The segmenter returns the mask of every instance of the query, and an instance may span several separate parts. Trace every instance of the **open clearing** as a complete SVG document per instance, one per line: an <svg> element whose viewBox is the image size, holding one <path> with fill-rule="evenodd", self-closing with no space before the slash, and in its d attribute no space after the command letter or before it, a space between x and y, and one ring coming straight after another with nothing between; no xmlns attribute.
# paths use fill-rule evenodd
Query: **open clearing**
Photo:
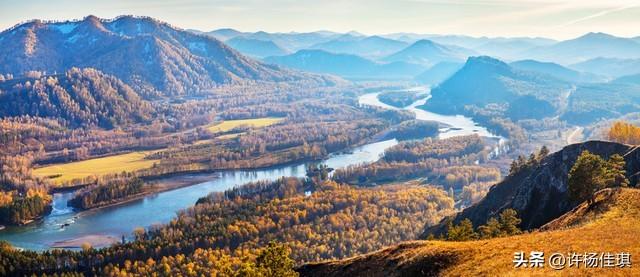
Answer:
<svg viewBox="0 0 640 277"><path fill-rule="evenodd" d="M151 153L151 151L141 151L130 153L81 161L42 167L34 170L34 175L41 177L54 176L61 175L52 179L54 183L59 184L64 182L96 175L97 176L109 174L118 173L125 171L129 172L152 167L157 160L148 160L143 158Z"/></svg>
<svg viewBox="0 0 640 277"><path fill-rule="evenodd" d="M257 128L269 126L280 122L285 119L282 117L267 117L263 118L248 119L238 120L229 120L209 126L208 129L209 131L214 133L219 132L226 132L240 126L250 126L253 128Z"/></svg>
<svg viewBox="0 0 640 277"><path fill-rule="evenodd" d="M60 184L77 179L80 179L92 176L98 176L123 172L133 172L138 170L152 167L157 160L153 160L143 159L154 151L138 151L130 153L98 158L75 162L45 166L34 170L34 175L41 177L50 177L55 184ZM280 122L285 119L282 117L266 117L262 118L235 120L229 120L209 126L208 130L215 133L220 132L226 132L240 126L250 126L254 128L266 127ZM227 139L236 137L241 134L228 134L217 137L216 139ZM205 142L197 142L196 144L201 143Z"/></svg>

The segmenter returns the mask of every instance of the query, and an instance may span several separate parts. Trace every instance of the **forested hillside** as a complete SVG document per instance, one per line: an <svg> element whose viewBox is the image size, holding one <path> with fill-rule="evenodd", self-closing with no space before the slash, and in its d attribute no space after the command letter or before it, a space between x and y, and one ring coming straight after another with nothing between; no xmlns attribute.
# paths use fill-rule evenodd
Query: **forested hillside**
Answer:
<svg viewBox="0 0 640 277"><path fill-rule="evenodd" d="M210 90L218 85L236 83L243 81L295 81L324 83L324 78L270 66L246 57L214 38L185 31L151 18L124 16L110 20L89 16L80 21L73 21L50 23L37 20L19 25L0 33L0 72L18 77L29 71L40 71L50 73L63 72L73 67L91 67L121 79L143 96L148 97L163 95L191 95Z"/></svg>
<svg viewBox="0 0 640 277"><path fill-rule="evenodd" d="M144 100L130 87L118 79L94 69L83 69L73 68L62 74L49 76L33 73L34 77L0 83L0 117L13 117L26 116L51 118L71 127L85 126L83 127L95 126L108 129L134 123L149 123L155 114L154 109L150 103Z"/></svg>

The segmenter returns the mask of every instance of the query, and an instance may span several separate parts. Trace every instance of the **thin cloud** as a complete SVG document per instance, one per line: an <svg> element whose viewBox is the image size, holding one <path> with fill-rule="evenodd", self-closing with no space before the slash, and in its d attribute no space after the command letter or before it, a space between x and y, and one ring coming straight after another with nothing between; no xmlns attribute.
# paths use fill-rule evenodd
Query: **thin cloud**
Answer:
<svg viewBox="0 0 640 277"><path fill-rule="evenodd" d="M632 5L628 5L620 7L602 11L598 12L594 14L590 15L570 21L558 26L560 28L569 26L582 22L605 16L609 14L635 8L640 7L640 4L630 4Z"/></svg>

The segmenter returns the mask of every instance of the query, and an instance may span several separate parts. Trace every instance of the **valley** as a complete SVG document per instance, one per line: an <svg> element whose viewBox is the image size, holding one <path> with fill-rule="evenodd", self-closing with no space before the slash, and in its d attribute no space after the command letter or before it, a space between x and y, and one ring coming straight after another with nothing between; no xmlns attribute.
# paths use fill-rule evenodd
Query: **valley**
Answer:
<svg viewBox="0 0 640 277"><path fill-rule="evenodd" d="M271 166L265 169L249 170L227 170L214 174L180 174L151 181L154 187L167 183L179 183L160 190L153 190L147 194L133 199L123 199L123 203L85 212L76 212L66 203L76 192L60 192L53 195L53 212L40 223L33 226L10 228L0 236L16 246L32 249L47 249L61 241L98 234L118 238L123 235L130 239L130 231L138 227L148 227L154 224L166 223L177 212L194 204L198 198L215 191L223 191L247 183L264 180L275 180L281 177L305 177L307 162ZM151 152L139 152L40 168L33 171L36 176L61 176L52 179L61 182L100 174L117 173L124 171L134 172L145 167L136 168L136 166L152 165L158 161L145 159ZM414 109L417 104L407 106L406 110L415 110L417 119L442 123L444 128L440 129L439 136L445 138L463 135L477 134L497 139L496 150L504 143L504 138L496 137L470 119L462 116L444 116ZM334 153L322 162L331 168L338 169L377 161L386 150L397 144L397 139L379 140L351 149L346 153ZM281 118L263 118L255 120L231 120L207 128L214 132L227 132L239 126L251 125L255 128L271 125L282 120ZM389 109L398 109L386 105L378 100L379 93L369 93L359 97L358 104ZM149 210L162 211L151 216L141 216ZM408 90L424 93L427 88L417 87ZM416 103L422 103L426 99L419 99ZM116 224L118 228L108 227L112 225Z"/></svg>
<svg viewBox="0 0 640 277"><path fill-rule="evenodd" d="M639 39L592 32L565 39L534 37L484 37L406 32L368 35L357 32L246 32L228 28L212 30L185 29L152 17L128 15L106 18L89 15L81 19L59 21L29 20L0 31L0 276L62 275L81 276L464 276L635 274L635 267L562 269L514 267L511 261L518 252L620 252L636 254L640 246L632 237L638 228L638 184L640 177L640 85L635 67L640 56Z"/></svg>

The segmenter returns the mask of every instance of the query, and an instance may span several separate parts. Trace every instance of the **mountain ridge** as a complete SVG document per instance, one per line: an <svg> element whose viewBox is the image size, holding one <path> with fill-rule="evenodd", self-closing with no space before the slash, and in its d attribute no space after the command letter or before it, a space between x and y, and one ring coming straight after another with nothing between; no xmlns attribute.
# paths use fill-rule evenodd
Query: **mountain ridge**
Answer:
<svg viewBox="0 0 640 277"><path fill-rule="evenodd" d="M0 33L0 72L18 76L28 71L61 72L73 67L92 67L119 78L146 96L153 95L180 95L200 93L221 84L229 84L247 81L295 81L311 79L322 82L320 77L267 65L244 56L218 40L207 36L194 34L149 17L120 16L113 19L100 19L94 16L87 16L83 20L47 23L37 20L22 24Z"/></svg>
<svg viewBox="0 0 640 277"><path fill-rule="evenodd" d="M606 253L635 253L640 250L640 245L635 238L640 222L640 189L624 189L606 189L597 193L596 200L593 204L582 203L575 209L564 214L562 218L581 219L577 226L570 221L557 222L557 228L505 237L461 242L431 240L427 241L409 241L374 252L347 259L305 264L295 269L303 276L366 276L370 277L387 276L508 276L535 275L548 276L560 273L573 276L613 274L617 275L634 276L639 274L637 267L567 267L565 263L561 272L547 265L540 268L530 268L514 267L514 253L537 251L543 252L546 260L554 253L560 253L588 251Z"/></svg>
<svg viewBox="0 0 640 277"><path fill-rule="evenodd" d="M540 227L557 218L576 207L576 203L569 201L567 189L568 179L568 173L578 157L583 151L587 150L606 159L615 154L623 155L626 162L626 173L632 187L638 183L638 177L635 173L640 171L640 149L636 147L612 142L600 141L589 141L584 143L570 145L546 157L533 167L524 169L511 176L506 177L503 181L493 186L485 198L476 204L467 208L453 217L445 219L437 225L426 227L421 237L425 238L430 235L439 235L445 232L447 222L459 222L464 219L471 220L475 227L484 224L490 217L494 217L502 211L509 208L516 210L522 220L520 227L524 230L532 230Z"/></svg>

